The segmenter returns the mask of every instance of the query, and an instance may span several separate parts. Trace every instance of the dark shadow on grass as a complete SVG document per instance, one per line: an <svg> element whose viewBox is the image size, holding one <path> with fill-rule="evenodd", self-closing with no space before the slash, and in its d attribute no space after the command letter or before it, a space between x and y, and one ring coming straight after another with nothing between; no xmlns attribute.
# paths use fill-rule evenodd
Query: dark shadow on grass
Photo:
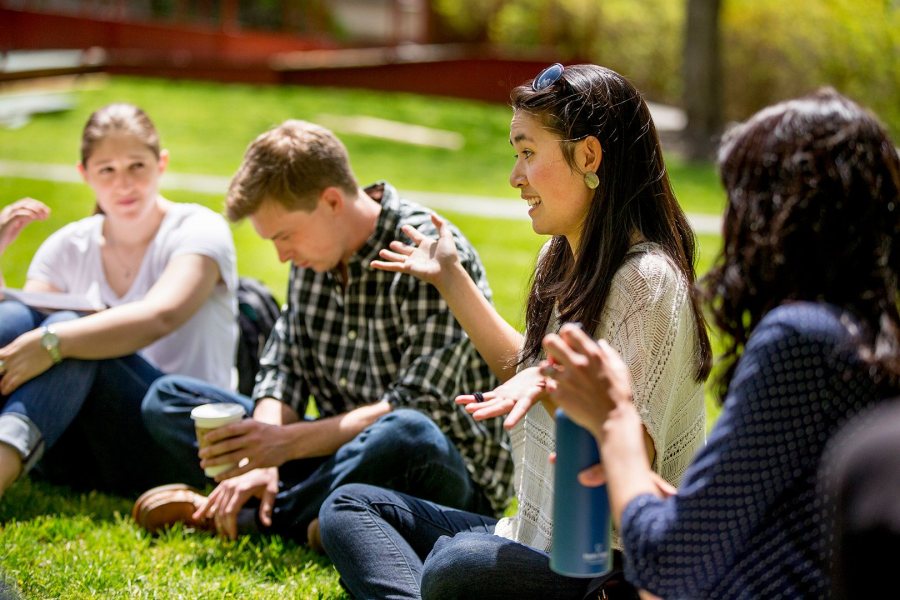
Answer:
<svg viewBox="0 0 900 600"><path fill-rule="evenodd" d="M89 492L75 491L68 487L55 485L45 482L25 477L5 492L0 501L0 524L13 520L22 521L30 520L42 515L65 516L86 516L96 521L115 521L115 513L129 514L133 500L93 491Z"/></svg>
<svg viewBox="0 0 900 600"><path fill-rule="evenodd" d="M17 587L14 578L6 574L4 571L0 570L0 600L20 600L22 596Z"/></svg>

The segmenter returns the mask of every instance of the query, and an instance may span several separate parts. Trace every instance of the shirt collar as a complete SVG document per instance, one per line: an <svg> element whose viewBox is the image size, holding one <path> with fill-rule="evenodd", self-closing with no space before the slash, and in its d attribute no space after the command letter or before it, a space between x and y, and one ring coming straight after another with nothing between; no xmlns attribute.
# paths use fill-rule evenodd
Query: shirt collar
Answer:
<svg viewBox="0 0 900 600"><path fill-rule="evenodd" d="M364 273L373 269L368 264L378 258L378 252L383 248L387 248L390 243L396 239L399 234L398 229L400 225L400 196L392 185L385 181L380 181L365 188L365 192L374 200L381 205L381 211L375 224L375 229L360 249L356 251L347 263L347 273L348 281L359 277Z"/></svg>
<svg viewBox="0 0 900 600"><path fill-rule="evenodd" d="M397 237L400 220L399 212L400 202L399 194L395 188L385 181L380 181L364 189L366 193L375 200L380 202L382 208L378 217L374 231L362 246L348 261L348 272L350 276L359 275L362 271L370 269L369 263L373 260L378 258L378 252L389 245Z"/></svg>

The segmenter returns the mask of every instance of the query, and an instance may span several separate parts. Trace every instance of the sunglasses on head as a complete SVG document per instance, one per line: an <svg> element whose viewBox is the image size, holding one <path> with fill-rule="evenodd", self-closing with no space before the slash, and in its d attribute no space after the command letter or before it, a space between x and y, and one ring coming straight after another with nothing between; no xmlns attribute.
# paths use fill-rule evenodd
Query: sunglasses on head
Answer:
<svg viewBox="0 0 900 600"><path fill-rule="evenodd" d="M532 83L532 87L534 91L541 91L551 86L560 79L564 71L564 66L559 63L554 63L541 71L534 79Z"/></svg>

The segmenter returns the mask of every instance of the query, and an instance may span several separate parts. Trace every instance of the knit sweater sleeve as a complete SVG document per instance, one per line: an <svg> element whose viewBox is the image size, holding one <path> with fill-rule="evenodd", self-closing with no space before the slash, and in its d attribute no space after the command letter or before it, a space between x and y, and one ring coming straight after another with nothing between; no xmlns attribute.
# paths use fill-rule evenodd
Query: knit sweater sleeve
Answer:
<svg viewBox="0 0 900 600"><path fill-rule="evenodd" d="M654 470L676 486L695 451L703 446L705 427L703 384L696 381L699 347L687 282L662 251L649 244L649 251L631 254L616 273L602 319L598 336L606 339L621 355L628 366L633 380L634 403L654 444L655 450Z"/></svg>

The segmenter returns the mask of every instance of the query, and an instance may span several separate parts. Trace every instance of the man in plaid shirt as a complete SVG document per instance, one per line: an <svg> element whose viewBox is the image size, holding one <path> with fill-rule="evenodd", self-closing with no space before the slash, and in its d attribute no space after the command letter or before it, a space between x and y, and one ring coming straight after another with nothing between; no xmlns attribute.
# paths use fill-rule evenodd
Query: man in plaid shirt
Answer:
<svg viewBox="0 0 900 600"><path fill-rule="evenodd" d="M502 514L511 491L512 467L509 440L499 419L477 422L453 401L456 395L493 389L498 384L435 288L409 275L372 269L369 264L393 240L406 238L400 228L406 224L432 237L437 234L428 210L401 199L394 188L383 182L362 190L353 176L344 145L327 129L301 121L289 121L261 135L251 144L230 187L226 207L230 221L248 217L259 235L274 242L280 261L292 261L288 301L267 342L253 394L254 400L181 376L164 376L150 389L143 406L145 422L156 440L196 471L186 481L203 484L202 468L239 463L214 478L219 484L207 499L188 486L168 486L148 491L135 505L134 518L152 530L178 520L212 529L234 539L240 530L257 528L304 541L323 501L341 483L362 482L388 487L449 506L492 515ZM189 414L194 407L209 402L241 402L254 417L208 432L198 465L195 436ZM451 228L462 263L488 299L491 293L477 253L456 228ZM313 397L318 419L305 418ZM240 510L250 501L260 504L256 510Z"/></svg>

